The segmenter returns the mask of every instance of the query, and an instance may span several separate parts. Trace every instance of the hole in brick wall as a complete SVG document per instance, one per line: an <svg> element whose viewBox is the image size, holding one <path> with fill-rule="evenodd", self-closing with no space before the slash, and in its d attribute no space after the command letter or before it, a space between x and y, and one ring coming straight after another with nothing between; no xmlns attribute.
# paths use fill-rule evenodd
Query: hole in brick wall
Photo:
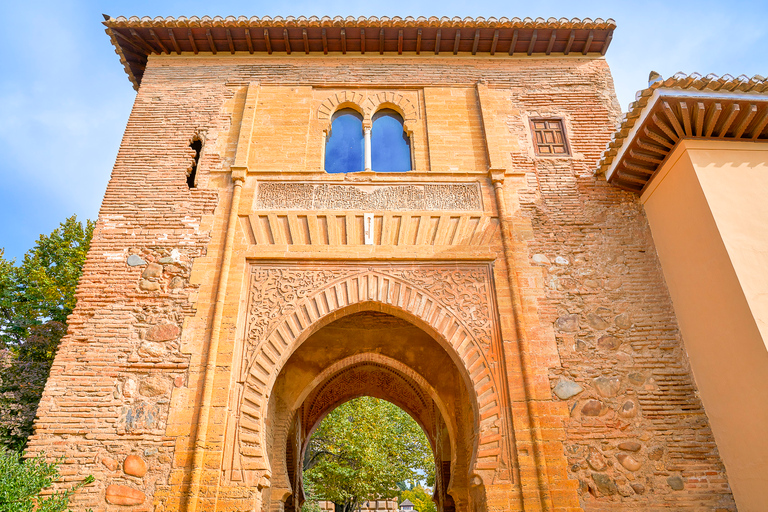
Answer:
<svg viewBox="0 0 768 512"><path fill-rule="evenodd" d="M199 162L202 146L202 140L197 136L195 136L189 146L189 147L195 151L193 163L187 177L187 186L191 189L196 187L196 173Z"/></svg>

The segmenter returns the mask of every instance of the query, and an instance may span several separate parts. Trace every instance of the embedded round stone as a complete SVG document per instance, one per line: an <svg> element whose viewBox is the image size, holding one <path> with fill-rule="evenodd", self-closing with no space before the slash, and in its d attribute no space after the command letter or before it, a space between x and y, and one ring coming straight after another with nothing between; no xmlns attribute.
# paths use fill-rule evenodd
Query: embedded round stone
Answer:
<svg viewBox="0 0 768 512"><path fill-rule="evenodd" d="M127 265L132 266L139 266L144 265L147 263L141 257L135 254L131 254L127 259Z"/></svg>
<svg viewBox="0 0 768 512"><path fill-rule="evenodd" d="M169 323L165 323L156 325L148 329L145 336L145 340L156 342L164 342L173 340L179 336L180 332L178 325Z"/></svg>
<svg viewBox="0 0 768 512"><path fill-rule="evenodd" d="M644 485L639 483L634 483L630 485L632 489L636 494L640 495L644 494L646 490Z"/></svg>
<svg viewBox="0 0 768 512"><path fill-rule="evenodd" d="M633 372L628 374L628 378L631 384L636 386L640 386L641 385L645 382L646 378L642 373L637 372Z"/></svg>
<svg viewBox="0 0 768 512"><path fill-rule="evenodd" d="M630 315L627 313L621 313L615 317L614 321L616 326L622 329L627 329L631 328L632 324Z"/></svg>
<svg viewBox="0 0 768 512"><path fill-rule="evenodd" d="M598 330L603 330L608 328L609 324L602 318L598 315L593 313L589 313L586 318L588 323L591 328Z"/></svg>
<svg viewBox="0 0 768 512"><path fill-rule="evenodd" d="M616 485L612 479L608 475L600 473L593 473L592 478L596 485L599 491L603 494L609 496L615 495L617 491Z"/></svg>
<svg viewBox="0 0 768 512"><path fill-rule="evenodd" d="M139 288L144 291L157 291L161 289L161 285L158 283L144 279L142 279L139 284Z"/></svg>
<svg viewBox="0 0 768 512"><path fill-rule="evenodd" d="M598 450L593 447L590 447L589 452L586 459L588 464L593 470L597 471L601 471L607 468L607 464L603 455Z"/></svg>
<svg viewBox="0 0 768 512"><path fill-rule="evenodd" d="M141 381L139 385L139 393L144 396L149 397L153 397L165 395L168 391L168 384L166 380L161 377L153 376L154 377L149 377Z"/></svg>
<svg viewBox="0 0 768 512"><path fill-rule="evenodd" d="M555 322L555 328L560 331L571 332L579 330L579 319L578 315L565 315L558 318Z"/></svg>
<svg viewBox="0 0 768 512"><path fill-rule="evenodd" d="M169 288L172 289L179 289L183 288L184 284L184 280L180 277L177 276L172 278L169 284Z"/></svg>
<svg viewBox="0 0 768 512"><path fill-rule="evenodd" d="M595 388L602 397L613 397L617 395L621 386L621 380L617 377L598 377L593 380Z"/></svg>
<svg viewBox="0 0 768 512"><path fill-rule="evenodd" d="M642 464L629 454L624 453L620 453L616 455L616 456L622 466L631 471L635 471L639 470L642 466Z"/></svg>
<svg viewBox="0 0 768 512"><path fill-rule="evenodd" d="M165 354L165 350L163 345L159 343L143 342L139 348L139 354L145 357L160 357Z"/></svg>
<svg viewBox="0 0 768 512"><path fill-rule="evenodd" d="M632 441L626 441L626 442L619 443L618 448L625 451L635 452L639 451L641 447L640 443Z"/></svg>
<svg viewBox="0 0 768 512"><path fill-rule="evenodd" d="M561 256L557 256L555 259L555 263L562 266L567 265L569 264L569 260Z"/></svg>
<svg viewBox="0 0 768 512"><path fill-rule="evenodd" d="M603 408L603 404L598 400L588 400L581 410L581 414L585 416L599 416Z"/></svg>
<svg viewBox="0 0 768 512"><path fill-rule="evenodd" d="M622 342L617 338L613 336L609 335L604 335L599 338L597 342L597 347L602 350L615 350L619 348Z"/></svg>
<svg viewBox="0 0 768 512"><path fill-rule="evenodd" d="M667 478L667 482L670 487L674 490L684 490L684 482L682 478L678 475L674 475Z"/></svg>
<svg viewBox="0 0 768 512"><path fill-rule="evenodd" d="M566 400L582 392L583 388L578 384L572 381L560 378L560 380L554 388L553 391L556 396L562 400Z"/></svg>
<svg viewBox="0 0 768 512"><path fill-rule="evenodd" d="M140 491L124 485L112 484L107 487L105 499L108 503L118 505L139 505L143 504L146 498L145 494Z"/></svg>
<svg viewBox="0 0 768 512"><path fill-rule="evenodd" d="M619 416L626 419L636 416L637 412L637 405L632 400L628 400L619 408L618 412Z"/></svg>
<svg viewBox="0 0 768 512"><path fill-rule="evenodd" d="M118 461L110 457L103 457L101 460L102 464L108 469L112 471L114 471L118 469L119 465Z"/></svg>
<svg viewBox="0 0 768 512"><path fill-rule="evenodd" d="M124 461L123 466L123 470L125 474L138 477L142 477L146 474L147 470L147 465L145 461L140 457L136 455L128 455Z"/></svg>
<svg viewBox="0 0 768 512"><path fill-rule="evenodd" d="M664 451L663 447L659 445L654 446L649 449L648 453L648 458L651 460L657 461L661 459L663 455Z"/></svg>
<svg viewBox="0 0 768 512"><path fill-rule="evenodd" d="M143 278L156 278L161 276L163 269L162 265L155 263L149 263L143 272L142 275Z"/></svg>
<svg viewBox="0 0 768 512"><path fill-rule="evenodd" d="M534 264L543 265L550 265L550 261L548 257L546 255L542 254L536 254L532 256L532 261Z"/></svg>

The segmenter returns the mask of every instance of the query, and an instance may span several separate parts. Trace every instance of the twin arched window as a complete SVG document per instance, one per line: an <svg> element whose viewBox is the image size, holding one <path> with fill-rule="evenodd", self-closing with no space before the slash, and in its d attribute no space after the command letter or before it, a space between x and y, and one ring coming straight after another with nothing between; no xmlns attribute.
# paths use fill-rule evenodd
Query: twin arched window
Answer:
<svg viewBox="0 0 768 512"><path fill-rule="evenodd" d="M411 156L410 141L404 129L402 117L395 110L383 109L376 112L370 129L363 129L363 118L357 111L348 108L337 111L332 118L330 135L326 142L325 155L325 170L330 173L351 172L370 170L381 172L402 172L411 170Z"/></svg>

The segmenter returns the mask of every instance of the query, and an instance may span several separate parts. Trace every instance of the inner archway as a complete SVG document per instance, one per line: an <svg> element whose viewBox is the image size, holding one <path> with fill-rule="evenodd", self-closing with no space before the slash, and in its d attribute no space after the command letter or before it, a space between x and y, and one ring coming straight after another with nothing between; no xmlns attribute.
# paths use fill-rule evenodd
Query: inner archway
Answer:
<svg viewBox="0 0 768 512"><path fill-rule="evenodd" d="M299 510L304 499L301 462L312 433L326 415L340 404L361 396L369 396L389 401L407 412L424 430L434 453L436 472L434 498L439 511L469 510L470 467L477 442L477 423L473 391L467 388L465 376L445 349L430 335L412 323L401 318L378 311L355 311L321 328L306 339L290 356L277 377L269 402L267 414L271 435L266 440L273 473L271 489L266 493L265 509L274 511Z"/></svg>

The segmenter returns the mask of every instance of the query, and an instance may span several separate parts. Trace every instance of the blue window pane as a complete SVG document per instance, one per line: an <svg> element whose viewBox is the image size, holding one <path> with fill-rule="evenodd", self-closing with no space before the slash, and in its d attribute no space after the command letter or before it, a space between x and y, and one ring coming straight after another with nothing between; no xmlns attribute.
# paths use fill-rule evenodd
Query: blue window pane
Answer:
<svg viewBox="0 0 768 512"><path fill-rule="evenodd" d="M401 172L411 170L410 140L404 130L402 117L394 110L384 109L377 112L373 117L371 150L372 164L372 170L382 172Z"/></svg>
<svg viewBox="0 0 768 512"><path fill-rule="evenodd" d="M353 109L342 109L334 114L331 126L331 134L326 143L325 162L325 170L330 173L349 172L355 172L364 170L364 142L362 126L362 116Z"/></svg>

